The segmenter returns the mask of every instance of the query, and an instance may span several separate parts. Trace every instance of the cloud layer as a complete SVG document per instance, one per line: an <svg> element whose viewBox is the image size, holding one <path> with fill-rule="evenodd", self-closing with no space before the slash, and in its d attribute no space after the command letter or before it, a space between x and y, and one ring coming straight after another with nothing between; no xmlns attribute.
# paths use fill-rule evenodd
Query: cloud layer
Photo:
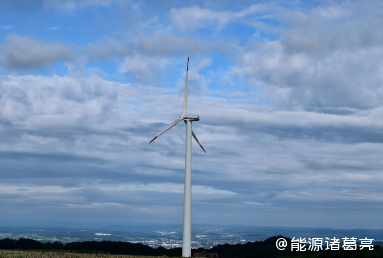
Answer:
<svg viewBox="0 0 383 258"><path fill-rule="evenodd" d="M27 224L80 226L85 222L95 225L127 223L182 223L185 126L180 123L150 145L148 141L181 114L186 60L190 56L188 112L202 116L200 122L193 124L193 130L206 150L206 154L193 142L193 223L210 224L247 224L277 226L346 227L381 228L382 178L383 81L382 74L383 64L380 29L381 8L360 1L319 2L315 7L298 1L286 6L277 1L252 4L242 1L235 8L226 2L202 2L198 5L115 1L36 1L33 9L24 23L17 10L24 10L26 2L8 1L2 12L14 10L13 15L5 15L0 46L0 157L2 179L0 194L1 222L22 221ZM116 27L111 17L122 22Z"/></svg>

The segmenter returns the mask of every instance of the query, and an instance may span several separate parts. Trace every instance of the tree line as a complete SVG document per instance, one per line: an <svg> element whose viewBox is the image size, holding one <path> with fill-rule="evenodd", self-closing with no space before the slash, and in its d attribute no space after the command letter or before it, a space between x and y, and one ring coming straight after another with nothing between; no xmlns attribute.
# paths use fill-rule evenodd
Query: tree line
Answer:
<svg viewBox="0 0 383 258"><path fill-rule="evenodd" d="M361 250L353 251L346 251L342 250L336 251L313 251L299 252L291 251L291 239L281 236L275 236L262 241L250 242L243 244L229 245L231 244L218 245L210 249L200 248L196 250L192 249L192 254L205 252L208 253L218 253L220 258L264 258L287 257L296 257L300 256L322 258L354 257L359 258L365 257L374 258L383 257L383 253L380 246L374 246L374 251ZM135 255L148 256L182 256L182 248L166 249L162 247L154 248L138 243L107 241L92 241L72 242L64 244L60 242L48 242L44 243L31 239L21 238L17 240L8 238L0 240L0 249L17 250L52 250L74 252L85 252L90 253L99 252L113 254ZM286 238L288 245L284 251L278 250L275 245L276 240L281 237Z"/></svg>

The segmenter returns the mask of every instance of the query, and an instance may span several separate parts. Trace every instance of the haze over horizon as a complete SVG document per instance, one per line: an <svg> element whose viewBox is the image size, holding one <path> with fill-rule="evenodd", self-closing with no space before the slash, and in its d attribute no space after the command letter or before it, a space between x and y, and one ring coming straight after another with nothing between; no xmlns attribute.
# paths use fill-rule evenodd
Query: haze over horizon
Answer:
<svg viewBox="0 0 383 258"><path fill-rule="evenodd" d="M187 58L189 57L188 113L200 115L200 121L193 124L193 130L206 151L205 155L193 141L192 176L192 224L240 224L262 226L359 228L382 229L383 195L383 33L381 27L383 16L383 2L379 1L225 1L203 1L41 0L5 0L0 7L0 227L12 223L22 225L57 225L182 224L185 141L185 125L181 123L149 145L150 140L182 113L183 91Z"/></svg>

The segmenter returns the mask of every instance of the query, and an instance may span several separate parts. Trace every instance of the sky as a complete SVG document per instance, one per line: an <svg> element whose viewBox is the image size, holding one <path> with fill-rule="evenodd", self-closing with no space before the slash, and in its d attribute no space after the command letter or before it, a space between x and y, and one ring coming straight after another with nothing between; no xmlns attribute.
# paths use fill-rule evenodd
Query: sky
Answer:
<svg viewBox="0 0 383 258"><path fill-rule="evenodd" d="M141 224L182 224L185 147L185 125L181 122L149 145L150 140L181 115L186 65L189 56L188 113L199 115L201 121L193 123L193 129L207 154L193 140L192 177L192 224L237 224L263 226L365 228L382 229L383 195L383 30L383 1L245 1L211 1L33 0L4 0L0 9L0 225L59 226L72 227Z"/></svg>

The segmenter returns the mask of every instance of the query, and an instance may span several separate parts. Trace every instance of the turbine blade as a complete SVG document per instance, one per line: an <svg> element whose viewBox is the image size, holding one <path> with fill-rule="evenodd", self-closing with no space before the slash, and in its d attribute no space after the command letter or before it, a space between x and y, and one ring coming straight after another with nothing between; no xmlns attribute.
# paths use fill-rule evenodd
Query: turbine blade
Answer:
<svg viewBox="0 0 383 258"><path fill-rule="evenodd" d="M184 119L180 118L179 118L177 119L169 125L162 131L149 142L149 144L152 142L167 131L171 128L177 124Z"/></svg>
<svg viewBox="0 0 383 258"><path fill-rule="evenodd" d="M187 104L187 90L188 74L188 70L189 58L188 56L187 68L186 72L185 87L184 94L183 107L183 111L182 116L184 116L186 112Z"/></svg>
<svg viewBox="0 0 383 258"><path fill-rule="evenodd" d="M193 137L200 146L205 153L206 153L206 152L202 145L201 145L193 131L192 130L192 135Z"/></svg>

